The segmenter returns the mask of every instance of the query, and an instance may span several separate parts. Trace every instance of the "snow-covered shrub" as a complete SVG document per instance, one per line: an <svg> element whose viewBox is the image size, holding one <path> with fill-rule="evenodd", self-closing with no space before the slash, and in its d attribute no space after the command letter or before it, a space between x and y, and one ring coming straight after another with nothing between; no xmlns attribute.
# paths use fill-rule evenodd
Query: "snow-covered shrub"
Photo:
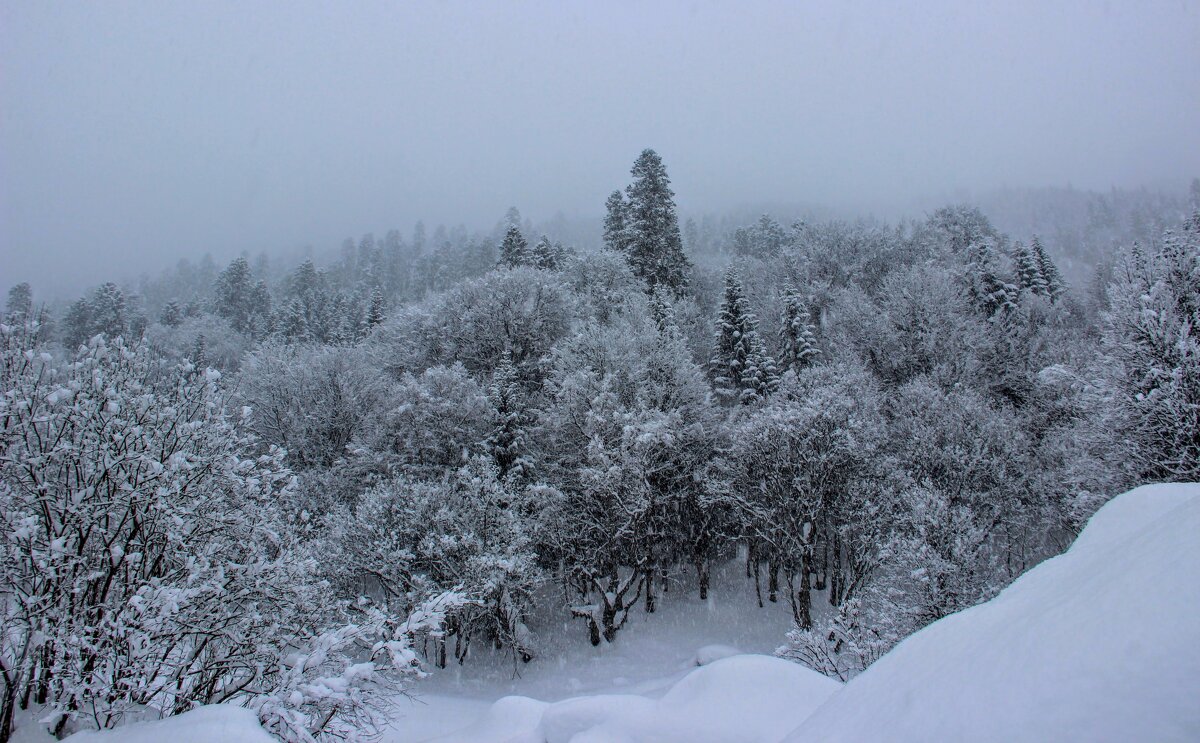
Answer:
<svg viewBox="0 0 1200 743"><path fill-rule="evenodd" d="M526 530L530 516L525 491L516 491L498 478L494 464L479 456L443 480L423 480L401 475L364 491L353 511L344 510L334 522L330 537L331 570L336 569L335 582L342 594L370 596L393 617L425 618L418 633L423 648L437 665L446 665L447 639L454 639L456 658L464 661L473 638L480 634L528 659L533 651L523 618L540 575Z"/></svg>
<svg viewBox="0 0 1200 743"><path fill-rule="evenodd" d="M0 338L0 605L3 726L10 726L14 707L47 706L59 732L71 725L114 726L135 707L171 715L201 704L252 700L276 689L286 678L278 660L288 653L321 644L322 628L345 623L343 614L316 576L316 562L290 530L288 508L295 481L278 448L260 450L238 419L227 414L217 371L177 365L157 357L147 348L97 336L72 360L60 362L27 342L28 334L5 325ZM331 721L309 714L304 722L313 734Z"/></svg>
<svg viewBox="0 0 1200 743"><path fill-rule="evenodd" d="M239 399L254 411L247 425L261 440L286 448L288 464L298 470L329 466L347 455L347 447L362 430L371 411L382 404L387 392L387 383L356 349L325 346L289 345L270 343L261 346L248 356L238 384Z"/></svg>

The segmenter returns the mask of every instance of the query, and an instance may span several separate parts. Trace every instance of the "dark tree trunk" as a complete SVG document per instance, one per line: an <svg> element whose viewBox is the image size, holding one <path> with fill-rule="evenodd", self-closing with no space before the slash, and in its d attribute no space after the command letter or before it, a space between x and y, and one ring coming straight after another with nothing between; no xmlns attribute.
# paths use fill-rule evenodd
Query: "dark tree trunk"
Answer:
<svg viewBox="0 0 1200 743"><path fill-rule="evenodd" d="M656 569L652 568L646 574L645 612L650 613L654 613L656 608L656 599L654 591L654 582Z"/></svg>
<svg viewBox="0 0 1200 743"><path fill-rule="evenodd" d="M7 743L11 740L13 721L15 713L16 692L17 690L15 684L10 684L6 680L2 698L0 696L0 743Z"/></svg>
<svg viewBox="0 0 1200 743"><path fill-rule="evenodd" d="M773 603L777 603L777 596L779 588L779 583L778 579L779 567L778 562L772 557L768 562L768 600Z"/></svg>
<svg viewBox="0 0 1200 743"><path fill-rule="evenodd" d="M811 592L809 578L810 569L808 565L810 561L808 555L803 555L801 563L800 582L796 597L796 609L795 613L798 627L803 630L810 630L812 625L811 614Z"/></svg>
<svg viewBox="0 0 1200 743"><path fill-rule="evenodd" d="M706 600L708 597L709 585L710 581L708 561L702 559L697 566L699 581L699 595L701 600Z"/></svg>
<svg viewBox="0 0 1200 743"><path fill-rule="evenodd" d="M758 607L761 609L764 606L761 588L760 569L760 564L756 559L753 566L754 580L756 594Z"/></svg>
<svg viewBox="0 0 1200 743"><path fill-rule="evenodd" d="M832 558L830 568L830 585L829 600L831 605L836 606L840 605L843 586L843 577L841 574L841 567L840 542L835 534L832 541Z"/></svg>

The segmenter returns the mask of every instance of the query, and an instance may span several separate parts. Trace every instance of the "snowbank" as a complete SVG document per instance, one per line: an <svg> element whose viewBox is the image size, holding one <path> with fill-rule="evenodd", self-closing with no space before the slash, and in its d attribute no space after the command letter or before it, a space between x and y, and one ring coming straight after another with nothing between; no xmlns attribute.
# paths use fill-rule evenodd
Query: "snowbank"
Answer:
<svg viewBox="0 0 1200 743"><path fill-rule="evenodd" d="M500 700L474 725L438 740L444 743L622 743L648 743L666 741L689 741L693 743L765 742L778 740L840 688L840 684L803 667L768 656L743 655L716 660L688 674L657 701L639 695L599 695L578 697L548 704L516 696Z"/></svg>
<svg viewBox="0 0 1200 743"><path fill-rule="evenodd" d="M106 731L86 731L77 733L66 738L72 743L278 743L259 724L257 716L252 710L231 705L209 705L175 716L159 720L135 723Z"/></svg>
<svg viewBox="0 0 1200 743"><path fill-rule="evenodd" d="M1200 485L1159 485L1139 488L1116 498L1099 511L1067 552L1030 570L992 601L946 618L913 635L847 685L786 738L787 743L833 743L839 741L1045 740L1100 741L1200 741Z"/></svg>

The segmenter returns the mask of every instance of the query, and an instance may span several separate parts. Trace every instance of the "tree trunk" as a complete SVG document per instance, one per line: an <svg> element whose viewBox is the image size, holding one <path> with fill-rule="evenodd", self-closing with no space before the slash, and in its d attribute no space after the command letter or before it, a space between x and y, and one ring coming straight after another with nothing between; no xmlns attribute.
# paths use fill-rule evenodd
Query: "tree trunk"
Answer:
<svg viewBox="0 0 1200 743"><path fill-rule="evenodd" d="M777 597L779 586L778 578L779 566L775 559L771 558L768 562L768 600L773 603L777 603Z"/></svg>
<svg viewBox="0 0 1200 743"><path fill-rule="evenodd" d="M841 555L840 542L836 535L835 535L832 541L832 558L830 568L830 587L829 600L831 605L836 606L840 605L843 588L843 577L841 574Z"/></svg>
<svg viewBox="0 0 1200 743"><path fill-rule="evenodd" d="M753 566L753 574L758 607L761 609L764 605L762 596L760 574L760 564L756 559Z"/></svg>
<svg viewBox="0 0 1200 743"><path fill-rule="evenodd" d="M16 691L16 685L6 682L0 702L0 743L7 743L11 740L13 721L15 713Z"/></svg>
<svg viewBox="0 0 1200 743"><path fill-rule="evenodd" d="M710 580L708 560L702 559L697 566L699 577L699 594L701 600L706 600L708 597L709 584Z"/></svg>
<svg viewBox="0 0 1200 743"><path fill-rule="evenodd" d="M654 567L647 571L646 579L645 609L646 613L654 613L656 608L656 598L654 592L654 580L656 572Z"/></svg>
<svg viewBox="0 0 1200 743"><path fill-rule="evenodd" d="M809 564L810 560L808 555L802 555L800 575L800 583L796 598L797 607L795 613L798 627L803 630L808 630L812 628L811 611L811 592L809 580L810 568Z"/></svg>

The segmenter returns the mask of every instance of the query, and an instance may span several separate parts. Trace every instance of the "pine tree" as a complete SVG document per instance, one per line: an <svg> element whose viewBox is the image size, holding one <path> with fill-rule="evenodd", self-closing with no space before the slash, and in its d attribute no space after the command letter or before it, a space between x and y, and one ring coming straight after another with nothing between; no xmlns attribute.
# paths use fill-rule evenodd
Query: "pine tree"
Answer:
<svg viewBox="0 0 1200 743"><path fill-rule="evenodd" d="M710 367L718 396L725 400L747 404L765 397L773 390L778 381L777 370L756 329L756 318L751 311L739 278L731 269L726 275L724 296L717 322L717 335Z"/></svg>
<svg viewBox="0 0 1200 743"><path fill-rule="evenodd" d="M1035 235L1032 240L1030 249L1036 260L1041 278L1045 285L1046 294L1052 301L1057 299L1065 290L1066 286L1061 274L1044 248L1040 240Z"/></svg>
<svg viewBox="0 0 1200 743"><path fill-rule="evenodd" d="M372 290L365 318L365 323L368 331L382 323L386 315L386 303L382 293L378 288Z"/></svg>
<svg viewBox="0 0 1200 743"><path fill-rule="evenodd" d="M782 350L782 369L798 372L813 363L820 353L815 344L814 329L810 322L810 316L797 291L791 285L784 288L780 335Z"/></svg>
<svg viewBox="0 0 1200 743"><path fill-rule="evenodd" d="M1017 287L1004 281L997 273L995 252L989 242L981 240L972 244L968 250L968 292L975 306L990 319L1000 312L1010 312L1016 308Z"/></svg>
<svg viewBox="0 0 1200 743"><path fill-rule="evenodd" d="M543 234L532 250L530 264L542 269L555 270L561 266L564 251L561 245L552 243L547 236Z"/></svg>
<svg viewBox="0 0 1200 743"><path fill-rule="evenodd" d="M634 180L626 189L627 205L624 211L624 222L627 239L625 254L635 274L646 283L648 291L661 284L678 294L686 288L689 263L683 251L680 231L669 178L659 154L648 148L638 157L631 171Z"/></svg>
<svg viewBox="0 0 1200 743"><path fill-rule="evenodd" d="M500 247L500 265L510 268L529 264L528 243L518 227L510 225Z"/></svg>
<svg viewBox="0 0 1200 743"><path fill-rule="evenodd" d="M160 313L159 322L164 325L170 327L177 327L182 323L183 317L183 313L177 301L171 300L166 303Z"/></svg>
<svg viewBox="0 0 1200 743"><path fill-rule="evenodd" d="M649 297L648 304L651 314L660 333L668 334L677 332L673 305L670 300L669 292L662 287L656 287Z"/></svg>
<svg viewBox="0 0 1200 743"><path fill-rule="evenodd" d="M330 341L339 329L338 322L342 318L335 313L334 303L329 294L323 273L319 272L311 260L306 260L294 272L289 283L289 300L282 319L278 324L284 337L324 343Z"/></svg>
<svg viewBox="0 0 1200 743"><path fill-rule="evenodd" d="M629 238L626 221L628 205L620 189L612 192L606 201L606 212L603 237L605 246L610 250L623 254L627 253Z"/></svg>
<svg viewBox="0 0 1200 743"><path fill-rule="evenodd" d="M1034 295L1041 296L1047 296L1047 288L1040 264L1035 254L1022 243L1017 243L1013 249L1013 258L1016 270L1016 278L1020 288Z"/></svg>
<svg viewBox="0 0 1200 743"><path fill-rule="evenodd" d="M501 361L493 373L492 382L488 390L488 398L495 411L495 425L487 441L487 446L501 477L514 473L523 473L529 464L521 456L524 448L525 428L527 422L522 399L518 373L509 350L502 356Z"/></svg>
<svg viewBox="0 0 1200 743"><path fill-rule="evenodd" d="M244 257L238 257L217 277L214 289L214 313L228 320L232 328L240 333L249 333L252 329L252 314L255 301L254 292L254 280L248 263Z"/></svg>
<svg viewBox="0 0 1200 743"><path fill-rule="evenodd" d="M125 335L128 329L128 318L126 298L122 290L111 281L100 286L94 293L91 299L90 304L92 326L90 336L101 332L111 338Z"/></svg>
<svg viewBox="0 0 1200 743"><path fill-rule="evenodd" d="M250 294L248 310L249 315L248 320L249 333L256 338L263 338L270 332L271 318L271 297L269 289L265 281L260 278L256 283Z"/></svg>
<svg viewBox="0 0 1200 743"><path fill-rule="evenodd" d="M8 323L15 325L22 325L31 317L33 308L31 287L26 281L15 285L9 290L6 308L6 318Z"/></svg>
<svg viewBox="0 0 1200 743"><path fill-rule="evenodd" d="M64 343L72 350L87 342L91 335L92 324L91 307L86 298L80 298L71 304L63 320L64 336Z"/></svg>

